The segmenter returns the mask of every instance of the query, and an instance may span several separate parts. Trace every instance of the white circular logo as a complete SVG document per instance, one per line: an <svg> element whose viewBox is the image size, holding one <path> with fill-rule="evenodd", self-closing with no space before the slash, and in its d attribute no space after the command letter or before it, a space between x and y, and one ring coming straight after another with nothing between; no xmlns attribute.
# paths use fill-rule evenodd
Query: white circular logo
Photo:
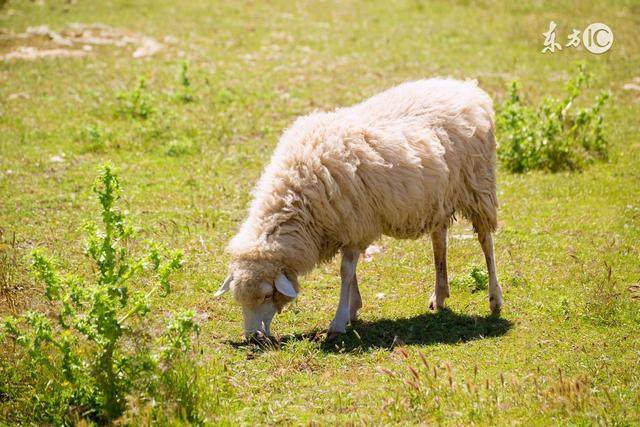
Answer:
<svg viewBox="0 0 640 427"><path fill-rule="evenodd" d="M586 28L583 33L583 44L588 51L594 54L601 54L609 50L613 43L614 39L612 30L605 24L601 23L593 23Z"/></svg>

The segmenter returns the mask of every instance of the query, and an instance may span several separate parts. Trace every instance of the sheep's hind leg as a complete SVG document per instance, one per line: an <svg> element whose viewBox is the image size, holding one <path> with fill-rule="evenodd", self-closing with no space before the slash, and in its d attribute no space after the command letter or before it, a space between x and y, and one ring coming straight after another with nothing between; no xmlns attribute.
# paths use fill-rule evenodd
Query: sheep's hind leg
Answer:
<svg viewBox="0 0 640 427"><path fill-rule="evenodd" d="M478 238L485 256L489 277L489 298L491 311L495 314L499 314L503 303L502 290L498 282L497 277L496 265L495 261L493 241L491 233L486 231L478 231Z"/></svg>
<svg viewBox="0 0 640 427"><path fill-rule="evenodd" d="M357 276L355 272L350 286L349 305L349 317L351 322L357 320L357 312L362 306L362 302L358 284Z"/></svg>
<svg viewBox="0 0 640 427"><path fill-rule="evenodd" d="M434 256L434 260L436 271L436 278L435 289L430 299L429 308L433 310L445 308L445 299L450 296L450 292L447 274L447 229L443 227L431 233Z"/></svg>
<svg viewBox="0 0 640 427"><path fill-rule="evenodd" d="M351 317L350 302L352 283L354 283L357 289L357 283L355 278L357 264L360 253L358 250L347 249L343 249L342 253L341 270L341 284L340 297L336 313L329 327L328 331L330 335L346 332L346 327L349 322ZM358 295L360 291L356 291Z"/></svg>

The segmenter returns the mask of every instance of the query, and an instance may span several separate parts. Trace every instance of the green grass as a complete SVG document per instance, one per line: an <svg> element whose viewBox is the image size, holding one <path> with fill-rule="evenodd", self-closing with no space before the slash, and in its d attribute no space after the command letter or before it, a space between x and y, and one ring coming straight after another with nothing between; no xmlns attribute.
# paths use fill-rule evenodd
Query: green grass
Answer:
<svg viewBox="0 0 640 427"><path fill-rule="evenodd" d="M134 60L129 49L97 46L87 58L0 63L0 226L2 230L0 265L0 314L17 313L29 308L47 310L43 291L26 271L30 250L42 247L57 258L65 271L83 262L82 224L98 210L90 188L98 166L108 160L117 166L126 192L123 204L143 236L185 251L186 265L174 280L175 290L163 303L168 310L194 309L200 318L201 333L197 341L196 365L175 373L176 390L184 390L184 403L208 423L357 423L528 424L636 424L640 422L640 310L636 285L640 282L640 187L639 94L622 88L640 74L640 5L636 2L445 2L287 2L117 1L108 2L6 1L0 12L0 28L17 33L40 23L57 30L72 22L100 22L162 38L169 35L179 40L154 57ZM606 110L606 133L611 146L610 161L592 164L580 173L499 173L500 227L495 239L499 273L506 303L501 318L490 318L486 291L453 285L447 311L431 314L427 308L434 277L430 244L426 238L408 242L383 238L384 252L358 267L364 305L359 322L341 339L326 342L321 333L331 320L338 297L338 264L323 265L303 279L301 297L271 325L282 340L279 348L265 351L241 344L241 309L211 296L225 276L229 259L222 250L244 217L252 188L283 129L301 114L353 103L402 81L437 75L474 78L499 102L505 98L510 80L518 79L526 97L534 102L549 94L559 97L577 62L584 62L594 77L585 99L609 89L613 96ZM601 56L573 49L542 56L542 40L551 19L558 23L561 42L573 27L582 29L594 21L611 26L616 39L611 51ZM455 238L469 234L469 224L461 221L450 230L449 276L466 276L484 261L476 239ZM0 423L37 422L22 401L6 398L12 354L0 349ZM152 418L169 424L181 415L133 401L125 419L136 425ZM25 41L0 41L2 55ZM142 97L132 98L142 76L145 80ZM182 69L187 59L189 86L185 89Z"/></svg>

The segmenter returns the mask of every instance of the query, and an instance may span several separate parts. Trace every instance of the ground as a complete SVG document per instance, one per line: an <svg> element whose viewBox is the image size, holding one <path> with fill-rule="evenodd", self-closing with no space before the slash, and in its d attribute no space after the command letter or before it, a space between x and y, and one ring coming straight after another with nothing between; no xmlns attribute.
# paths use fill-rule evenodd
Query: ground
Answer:
<svg viewBox="0 0 640 427"><path fill-rule="evenodd" d="M109 160L118 169L125 189L125 206L143 236L185 251L187 264L176 280L177 292L158 302L162 311L184 307L196 309L201 323L197 361L210 400L203 405L203 418L209 423L357 423L526 424L636 424L640 422L640 351L638 288L640 280L640 190L639 91L623 88L640 75L640 4L633 1L605 2L417 2L270 2L145 1L2 1L0 55L22 46L53 46L45 37L17 38L6 36L40 24L60 32L70 23L100 23L152 37L164 45L155 55L133 58L134 46L95 46L83 57L0 62L0 221L5 248L12 245L17 260L0 265L11 279L0 294L1 315L43 306L42 290L25 269L30 250L40 246L71 270L84 263L82 224L98 210L90 189L98 166ZM228 256L222 251L246 212L252 188L284 128L301 114L350 104L405 80L442 75L477 79L499 104L513 79L519 80L529 100L560 92L579 61L594 75L588 99L604 88L614 95L606 113L606 128L611 147L610 161L589 165L583 172L513 174L499 170L500 225L494 241L505 302L501 317L490 317L487 293L453 285L447 311L432 314L427 307L435 276L429 239L379 241L382 251L358 266L363 305L359 320L342 339L326 341L323 336L338 300L338 265L335 260L303 278L300 298L271 325L282 341L279 350L261 351L241 344L241 311L227 299L213 299L213 294L227 273ZM595 56L581 48L541 54L550 20L556 21L561 44L572 29L603 21L613 30L616 39L610 52ZM455 278L483 264L482 254L468 223L460 221L449 232L449 274ZM134 90L143 75L147 106L128 109L119 92ZM0 401L0 422L17 422L30 417L10 402ZM178 76L183 62L187 61L193 101L185 102Z"/></svg>

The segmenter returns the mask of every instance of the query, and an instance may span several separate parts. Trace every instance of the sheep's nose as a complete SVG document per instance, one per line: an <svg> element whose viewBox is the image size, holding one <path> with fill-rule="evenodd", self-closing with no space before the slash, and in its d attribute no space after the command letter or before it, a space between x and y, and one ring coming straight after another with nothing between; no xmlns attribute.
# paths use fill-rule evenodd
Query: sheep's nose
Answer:
<svg viewBox="0 0 640 427"><path fill-rule="evenodd" d="M273 304L265 304L255 309L243 307L244 326L245 336L246 339L251 339L254 334L259 333L267 337L270 333L270 324L276 310Z"/></svg>

